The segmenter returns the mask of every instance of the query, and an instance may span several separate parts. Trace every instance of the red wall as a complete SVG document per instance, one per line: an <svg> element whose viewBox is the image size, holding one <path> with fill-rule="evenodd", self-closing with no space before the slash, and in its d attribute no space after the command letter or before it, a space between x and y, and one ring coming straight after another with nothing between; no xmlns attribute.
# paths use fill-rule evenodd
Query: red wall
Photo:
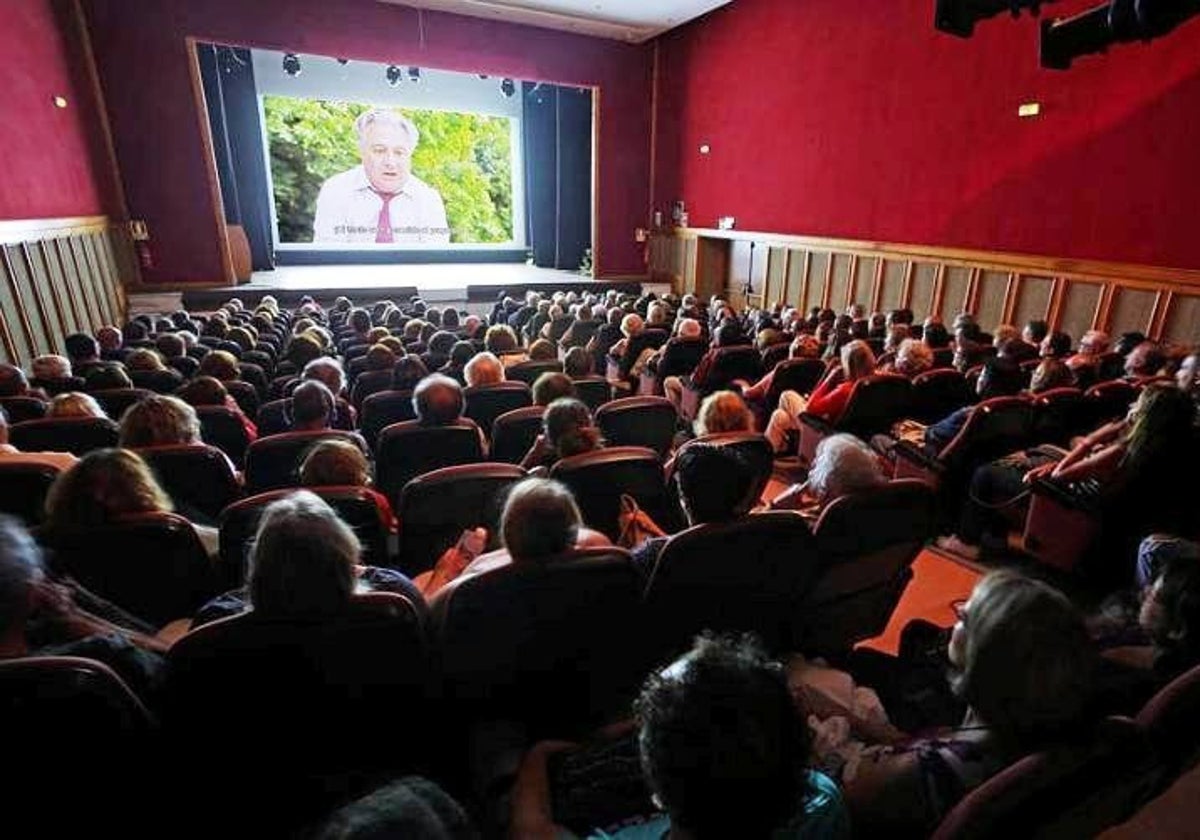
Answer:
<svg viewBox="0 0 1200 840"><path fill-rule="evenodd" d="M4 172L0 176L0 219L27 219L97 215L112 211L110 176L105 162L97 113L69 4L52 0L5 0L0 29L0 154ZM69 107L60 110L52 103L55 95L67 98Z"/></svg>
<svg viewBox="0 0 1200 840"><path fill-rule="evenodd" d="M1200 243L1193 204L1200 189L1200 21L1192 21L1158 42L1114 47L1107 55L1081 59L1066 73L1038 69L1037 22L1003 16L981 24L972 39L962 40L934 32L932 0L737 0L733 5L661 38L655 207L668 211L673 198L686 200L692 227L715 227L718 215L734 215L741 229L988 249L1200 268ZM1040 100L1044 116L1033 120L1017 119L1018 103ZM1048 9L1076 11L1079 2ZM697 150L705 142L712 148L706 157Z"/></svg>
<svg viewBox="0 0 1200 840"><path fill-rule="evenodd" d="M147 282L224 281L200 131L200 119L192 91L185 37L281 50L328 55L600 87L597 269L602 274L644 273L642 247L634 243L634 228L646 225L648 198L651 48L445 14L424 13L423 40L416 10L369 0L160 0L150 3L121 0L84 0L131 214L148 222L157 268L142 273Z"/></svg>

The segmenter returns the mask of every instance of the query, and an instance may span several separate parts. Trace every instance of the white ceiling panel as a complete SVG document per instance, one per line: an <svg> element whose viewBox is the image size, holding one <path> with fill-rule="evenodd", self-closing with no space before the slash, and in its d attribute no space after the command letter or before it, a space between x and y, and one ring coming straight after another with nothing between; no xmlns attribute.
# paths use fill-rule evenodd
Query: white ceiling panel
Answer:
<svg viewBox="0 0 1200 840"><path fill-rule="evenodd" d="M731 0L661 0L654 2L642 0L539 0L530 3L526 0L379 0L389 3L566 31L597 37L612 38L636 43L644 41L731 2Z"/></svg>

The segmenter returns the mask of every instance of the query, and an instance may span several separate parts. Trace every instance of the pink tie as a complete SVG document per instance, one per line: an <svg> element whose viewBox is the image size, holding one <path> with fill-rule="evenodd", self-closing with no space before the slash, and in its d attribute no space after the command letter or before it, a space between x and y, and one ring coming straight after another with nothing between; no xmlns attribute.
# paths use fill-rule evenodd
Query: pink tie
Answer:
<svg viewBox="0 0 1200 840"><path fill-rule="evenodd" d="M393 243L394 239L389 210L390 202L397 194L374 191L382 199L382 205L377 222L376 243Z"/></svg>

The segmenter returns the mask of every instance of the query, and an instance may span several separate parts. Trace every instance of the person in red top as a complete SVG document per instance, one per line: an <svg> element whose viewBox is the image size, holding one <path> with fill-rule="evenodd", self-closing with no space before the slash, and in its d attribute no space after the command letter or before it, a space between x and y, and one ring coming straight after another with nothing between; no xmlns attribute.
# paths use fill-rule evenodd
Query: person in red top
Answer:
<svg viewBox="0 0 1200 840"><path fill-rule="evenodd" d="M798 415L803 412L815 415L830 423L836 423L845 409L857 381L873 373L876 365L874 353L865 341L858 340L847 343L842 349L840 355L841 364L832 368L813 391L807 401L800 395L790 389L780 396L779 406L772 414L765 433L777 453L783 451L788 447L789 431L794 437L799 435Z"/></svg>

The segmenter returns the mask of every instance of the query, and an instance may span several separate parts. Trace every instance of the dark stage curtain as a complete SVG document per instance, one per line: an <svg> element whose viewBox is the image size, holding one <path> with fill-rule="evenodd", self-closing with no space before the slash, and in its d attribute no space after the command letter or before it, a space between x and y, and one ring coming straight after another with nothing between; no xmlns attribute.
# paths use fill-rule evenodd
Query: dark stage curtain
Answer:
<svg viewBox="0 0 1200 840"><path fill-rule="evenodd" d="M526 236L535 266L573 270L579 268L585 249L591 247L592 175L592 93L591 89L524 82L522 86L523 104L523 139L525 163Z"/></svg>
<svg viewBox="0 0 1200 840"><path fill-rule="evenodd" d="M270 270L274 268L272 231L263 137L250 50L201 43L197 46L217 169L227 223L242 226L249 241L254 270Z"/></svg>

